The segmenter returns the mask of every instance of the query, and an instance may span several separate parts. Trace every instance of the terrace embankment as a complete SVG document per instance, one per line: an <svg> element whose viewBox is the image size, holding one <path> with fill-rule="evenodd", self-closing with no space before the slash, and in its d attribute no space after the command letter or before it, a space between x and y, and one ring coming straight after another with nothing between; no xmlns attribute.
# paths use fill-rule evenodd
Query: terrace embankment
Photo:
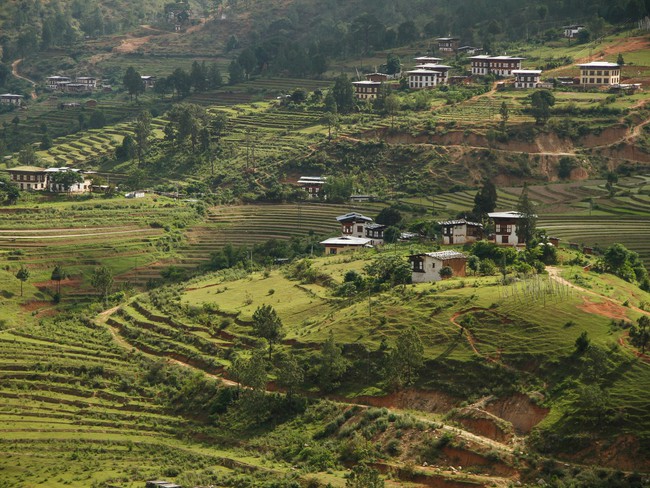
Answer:
<svg viewBox="0 0 650 488"><path fill-rule="evenodd" d="M597 133L588 134L578 139L562 138L558 134L550 132L541 132L535 136L534 140L528 141L511 139L506 142L490 141L484 133L465 130L453 130L443 133L428 133L412 134L404 132L395 133L386 128L373 129L357 136L361 139L372 139L379 138L391 144L416 144L438 145L448 147L460 146L465 150L483 149L543 156L573 156L592 149L598 149L600 155L616 159L622 158L642 162L650 162L650 154L638 149L634 144L633 130L621 125L616 125L602 130Z"/></svg>

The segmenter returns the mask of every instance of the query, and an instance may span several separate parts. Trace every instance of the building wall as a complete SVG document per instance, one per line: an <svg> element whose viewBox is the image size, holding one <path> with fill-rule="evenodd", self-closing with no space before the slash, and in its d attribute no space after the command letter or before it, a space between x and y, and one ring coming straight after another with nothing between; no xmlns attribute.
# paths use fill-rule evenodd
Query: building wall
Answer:
<svg viewBox="0 0 650 488"><path fill-rule="evenodd" d="M450 259L445 261L428 256L424 256L424 272L412 272L412 282L417 283L434 282L441 281L440 270L448 265L453 271L453 276L466 276L465 269L466 259L462 258Z"/></svg>
<svg viewBox="0 0 650 488"><path fill-rule="evenodd" d="M346 236L350 236L362 238L366 237L365 223L342 223L342 234Z"/></svg>
<svg viewBox="0 0 650 488"><path fill-rule="evenodd" d="M325 255L334 255L339 254L343 252L346 252L361 248L363 246L351 245L344 246L340 245L325 245Z"/></svg>
<svg viewBox="0 0 650 488"><path fill-rule="evenodd" d="M516 233L517 219L495 219L495 244L500 245L504 245L515 246L519 244L517 235Z"/></svg>
<svg viewBox="0 0 650 488"><path fill-rule="evenodd" d="M615 85L620 84L620 69L591 69L593 68L585 69L581 68L581 72L580 83L584 85Z"/></svg>
<svg viewBox="0 0 650 488"><path fill-rule="evenodd" d="M443 230L442 239L444 245L459 244L472 243L478 240L478 235L468 235L469 231L468 225L464 224L462 225L456 225L452 227L447 227ZM445 231L450 228L451 230L451 235L445 233Z"/></svg>

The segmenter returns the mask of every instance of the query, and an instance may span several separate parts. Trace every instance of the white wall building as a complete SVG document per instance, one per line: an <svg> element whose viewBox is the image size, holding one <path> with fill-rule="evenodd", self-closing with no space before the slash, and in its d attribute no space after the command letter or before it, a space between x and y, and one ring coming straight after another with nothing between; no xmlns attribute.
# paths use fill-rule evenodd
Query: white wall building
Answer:
<svg viewBox="0 0 650 488"><path fill-rule="evenodd" d="M536 88L541 80L541 70L513 70L512 73L515 77L515 88L519 89Z"/></svg>

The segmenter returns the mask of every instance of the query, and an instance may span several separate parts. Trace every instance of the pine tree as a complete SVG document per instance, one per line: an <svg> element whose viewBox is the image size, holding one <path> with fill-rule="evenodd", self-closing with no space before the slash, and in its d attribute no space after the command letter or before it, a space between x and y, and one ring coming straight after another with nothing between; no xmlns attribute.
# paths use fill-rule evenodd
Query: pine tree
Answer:
<svg viewBox="0 0 650 488"><path fill-rule="evenodd" d="M529 197L527 184L525 183L517 205L517 211L521 215L517 222L516 233L520 242L525 243L527 248L531 246L536 229L537 216L535 213L535 206Z"/></svg>

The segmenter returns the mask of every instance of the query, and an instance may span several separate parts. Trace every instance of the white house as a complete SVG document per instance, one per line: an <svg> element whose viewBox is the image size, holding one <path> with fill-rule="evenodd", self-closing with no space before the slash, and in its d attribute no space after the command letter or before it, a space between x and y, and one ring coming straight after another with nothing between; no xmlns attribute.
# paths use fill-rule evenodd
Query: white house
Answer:
<svg viewBox="0 0 650 488"><path fill-rule="evenodd" d="M440 274L440 270L446 267L452 268L452 276L466 276L465 270L467 259L465 254L455 251L448 250L428 253L410 255L409 258L412 268L412 282L416 283L433 282L442 280L443 278Z"/></svg>
<svg viewBox="0 0 650 488"><path fill-rule="evenodd" d="M482 224L468 221L463 219L438 222L442 229L442 236L443 244L447 245L462 244L475 242L481 238L483 233L483 228Z"/></svg>
<svg viewBox="0 0 650 488"><path fill-rule="evenodd" d="M541 80L541 76L542 70L513 70L512 73L515 77L515 82L514 86L518 89L535 88L537 87Z"/></svg>
<svg viewBox="0 0 650 488"><path fill-rule="evenodd" d="M23 96L16 94L6 93L4 94L0 94L0 103L7 105L11 105L18 106L22 105Z"/></svg>
<svg viewBox="0 0 650 488"><path fill-rule="evenodd" d="M448 54L452 54L456 52L459 46L460 39L456 37L442 37L436 39L438 43L438 50L442 53Z"/></svg>
<svg viewBox="0 0 650 488"><path fill-rule="evenodd" d="M525 58L508 56L500 56L478 55L470 57L472 75L487 75L494 74L499 76L508 77L512 76L513 70L520 70L522 62Z"/></svg>
<svg viewBox="0 0 650 488"><path fill-rule="evenodd" d="M496 212L488 213L489 218L494 222L495 232L493 242L498 245L521 246L525 245L525 241L524 237L517 234L517 225L520 219L524 218L524 215L515 211L508 211L504 212Z"/></svg>
<svg viewBox="0 0 650 488"><path fill-rule="evenodd" d="M440 65L426 64L417 67L413 70L407 72L409 88L414 89L424 89L433 87L444 84L447 84L448 76L449 66Z"/></svg>
<svg viewBox="0 0 650 488"><path fill-rule="evenodd" d="M371 239L359 237L347 236L343 236L339 237L330 238L320 242L325 248L325 255L332 255L351 250L372 247Z"/></svg>
<svg viewBox="0 0 650 488"><path fill-rule="evenodd" d="M340 223L342 227L341 231L344 236L349 236L354 237L365 238L366 230L366 226L372 223L374 219L355 212L350 212L350 213L336 217L336 220Z"/></svg>
<svg viewBox="0 0 650 488"><path fill-rule="evenodd" d="M303 188L307 193L309 199L318 199L323 195L323 191L322 191L327 179L327 177L318 176L314 177L310 176L301 176L298 181L297 184Z"/></svg>
<svg viewBox="0 0 650 488"><path fill-rule="evenodd" d="M580 69L580 84L588 86L611 86L620 84L621 68L619 64L601 61L592 61L592 62L578 65Z"/></svg>
<svg viewBox="0 0 650 488"><path fill-rule="evenodd" d="M382 86L382 82L377 81L365 80L360 81L352 82L355 92L355 98L363 100L373 100L378 98Z"/></svg>
<svg viewBox="0 0 650 488"><path fill-rule="evenodd" d="M431 56L418 56L420 57L415 57L414 60L419 64L438 64L441 60L442 62L442 58L435 57Z"/></svg>
<svg viewBox="0 0 650 488"><path fill-rule="evenodd" d="M566 38L575 38L579 32L585 29L584 25L573 24L575 25L570 25L564 26L562 27L565 39Z"/></svg>
<svg viewBox="0 0 650 488"><path fill-rule="evenodd" d="M49 191L63 193L63 192L72 193L83 193L91 191L92 181L83 171L75 168L62 167L60 168L49 168L44 170L46 177ZM58 184L53 181L53 175L59 173L64 173L67 172L72 172L81 174L83 178L81 182L72 184L67 190L62 184Z"/></svg>
<svg viewBox="0 0 650 488"><path fill-rule="evenodd" d="M66 76L55 75L57 76L50 76L46 78L46 84L49 89L54 90L64 90L67 85L71 82L71 78Z"/></svg>

